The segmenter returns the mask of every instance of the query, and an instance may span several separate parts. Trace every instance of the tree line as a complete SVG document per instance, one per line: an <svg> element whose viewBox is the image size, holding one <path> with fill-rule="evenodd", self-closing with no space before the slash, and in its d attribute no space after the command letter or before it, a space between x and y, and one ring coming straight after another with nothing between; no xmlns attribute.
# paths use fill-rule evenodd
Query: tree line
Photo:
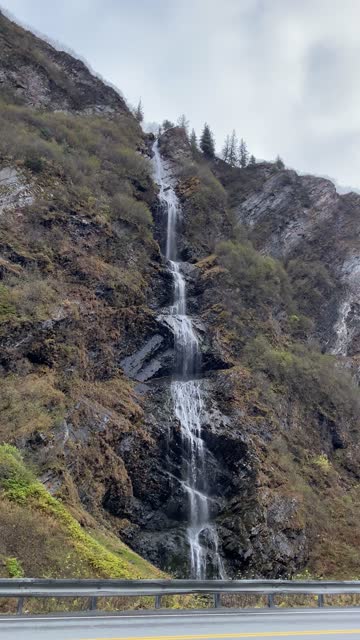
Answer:
<svg viewBox="0 0 360 640"><path fill-rule="evenodd" d="M193 128L189 134L189 121L183 113L178 119L176 125L172 122L165 119L162 125L162 129L166 130L175 126L183 128L186 133L190 143L191 148L194 153L201 151L207 158L215 158L215 141L214 136L208 124L205 123L198 143L195 130ZM222 151L221 158L231 166L244 168L249 164L255 164L256 160L254 156L249 154L246 143L242 137L239 143L234 129L231 135L227 135Z"/></svg>
<svg viewBox="0 0 360 640"><path fill-rule="evenodd" d="M254 156L249 154L245 140L242 137L239 143L235 130L233 130L231 135L227 135L224 144L222 151L222 159L230 165L230 166L235 167L245 168L248 164L253 165L257 162Z"/></svg>
<svg viewBox="0 0 360 640"><path fill-rule="evenodd" d="M189 141L194 156L201 151L209 159L215 158L215 141L214 136L208 124L205 122L199 141L194 128L190 131L190 125L189 121L183 113L175 123L166 118L159 127L159 136L164 131L177 126L182 128L185 132ZM246 142L242 137L239 142L235 129L231 133L226 136L221 154L221 159L232 167L244 168L249 165L256 165L256 159L254 155L249 153ZM138 105L133 111L135 117L139 123L142 122L144 117L142 104L140 99ZM277 156L275 163L281 170L285 166L281 158Z"/></svg>

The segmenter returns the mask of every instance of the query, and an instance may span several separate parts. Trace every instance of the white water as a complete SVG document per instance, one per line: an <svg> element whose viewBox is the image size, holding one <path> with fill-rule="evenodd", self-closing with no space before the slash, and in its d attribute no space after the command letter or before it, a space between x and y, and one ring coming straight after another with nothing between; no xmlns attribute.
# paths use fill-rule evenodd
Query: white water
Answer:
<svg viewBox="0 0 360 640"><path fill-rule="evenodd" d="M346 300L341 304L339 311L339 316L334 328L336 335L336 339L335 344L332 350L332 354L335 355L346 356L347 354L348 346L350 342L352 337L351 332L348 327L348 317L351 311L351 305L350 301Z"/></svg>
<svg viewBox="0 0 360 640"><path fill-rule="evenodd" d="M198 579L207 578L208 560L209 554L212 559L211 573L216 577L224 578L225 574L222 561L218 550L218 538L215 526L211 523L209 508L211 501L207 494L206 463L206 451L201 432L201 419L204 407L201 385L195 376L199 373L200 357L199 343L191 318L187 315L186 294L186 281L182 273L180 264L177 260L176 241L176 227L180 209L177 197L160 155L157 141L154 146L155 179L160 188L159 197L162 206L167 215L166 255L174 284L174 299L168 319L174 333L176 360L175 373L177 379L171 382L171 395L175 414L180 424L183 443L182 477L181 484L188 495L188 522L187 533L190 551L190 564L191 576Z"/></svg>

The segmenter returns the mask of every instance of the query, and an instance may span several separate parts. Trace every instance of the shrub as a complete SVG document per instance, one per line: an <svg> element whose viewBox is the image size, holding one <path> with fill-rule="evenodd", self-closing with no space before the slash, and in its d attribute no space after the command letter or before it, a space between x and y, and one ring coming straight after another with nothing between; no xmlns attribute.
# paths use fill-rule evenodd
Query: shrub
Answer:
<svg viewBox="0 0 360 640"><path fill-rule="evenodd" d="M149 227L152 223L152 217L150 211L144 202L138 201L124 194L118 193L113 197L111 204L111 213L114 220L121 219L131 223L139 227Z"/></svg>
<svg viewBox="0 0 360 640"><path fill-rule="evenodd" d="M320 410L324 415L342 420L346 418L356 418L360 409L360 400L359 391L348 373L337 368L335 358L320 353L300 344L294 344L291 350L273 348L263 336L258 336L246 345L244 352L244 357L249 366L253 369L265 372L274 381L286 387L293 393L308 407Z"/></svg>
<svg viewBox="0 0 360 640"><path fill-rule="evenodd" d="M221 263L228 271L234 283L239 290L239 296L245 303L257 306L290 306L291 299L288 279L285 271L280 262L268 256L262 256L248 243L240 243L233 241L224 241L217 245L216 250Z"/></svg>
<svg viewBox="0 0 360 640"><path fill-rule="evenodd" d="M24 162L24 166L34 173L39 173L42 171L44 166L43 159L35 154L36 153L32 154L29 150L26 157Z"/></svg>
<svg viewBox="0 0 360 640"><path fill-rule="evenodd" d="M320 455L314 457L312 461L313 464L321 470L324 474L328 474L331 469L331 464L326 454L318 454Z"/></svg>
<svg viewBox="0 0 360 640"><path fill-rule="evenodd" d="M13 578L21 578L25 576L24 571L19 560L15 557L8 557L5 561L6 568L10 577Z"/></svg>
<svg viewBox="0 0 360 640"><path fill-rule="evenodd" d="M327 302L335 286L334 282L326 268L322 263L316 261L310 262L304 262L298 259L290 261L287 266L287 270L291 284L293 296L300 311L304 314L311 317L316 318L321 310Z"/></svg>
<svg viewBox="0 0 360 640"><path fill-rule="evenodd" d="M314 323L311 319L306 316L302 314L292 314L288 319L288 325L289 331L292 337L299 339L304 339L313 331L314 327Z"/></svg>

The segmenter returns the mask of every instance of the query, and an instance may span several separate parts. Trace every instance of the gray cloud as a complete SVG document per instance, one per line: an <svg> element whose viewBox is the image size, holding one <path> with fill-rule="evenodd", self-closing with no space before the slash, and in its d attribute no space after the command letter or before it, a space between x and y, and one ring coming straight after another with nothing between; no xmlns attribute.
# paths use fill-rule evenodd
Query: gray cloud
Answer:
<svg viewBox="0 0 360 640"><path fill-rule="evenodd" d="M46 0L2 0L2 4L22 22L65 44L87 60L92 67L121 90L132 104L142 97L147 120L175 119L184 111L199 133L205 119L213 127L219 148L226 134L234 128L247 140L250 150L258 157L272 159L279 153L287 164L303 171L334 176L338 182L360 187L360 82L358 74L360 63L360 44L358 34L360 7L358 0L206 0L83 0L50 3Z"/></svg>

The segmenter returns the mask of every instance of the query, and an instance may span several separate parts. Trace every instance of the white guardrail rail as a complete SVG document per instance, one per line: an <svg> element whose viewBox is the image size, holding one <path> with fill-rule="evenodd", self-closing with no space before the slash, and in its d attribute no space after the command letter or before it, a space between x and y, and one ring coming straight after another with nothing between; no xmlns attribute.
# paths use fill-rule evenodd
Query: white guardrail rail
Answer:
<svg viewBox="0 0 360 640"><path fill-rule="evenodd" d="M278 594L284 594L318 595L318 606L324 606L324 594L360 594L360 581L325 581L257 580L134 580L49 579L21 578L23 579L0 579L0 598L18 598L17 614L22 614L25 598L61 598L65 597L74 598L84 597L89 599L89 610L97 610L97 598L153 596L155 600L155 608L161 608L161 597L169 595L196 594L213 594L213 607L221 607L221 594L255 594L267 596L267 603L269 607L275 607L276 603L274 597Z"/></svg>

